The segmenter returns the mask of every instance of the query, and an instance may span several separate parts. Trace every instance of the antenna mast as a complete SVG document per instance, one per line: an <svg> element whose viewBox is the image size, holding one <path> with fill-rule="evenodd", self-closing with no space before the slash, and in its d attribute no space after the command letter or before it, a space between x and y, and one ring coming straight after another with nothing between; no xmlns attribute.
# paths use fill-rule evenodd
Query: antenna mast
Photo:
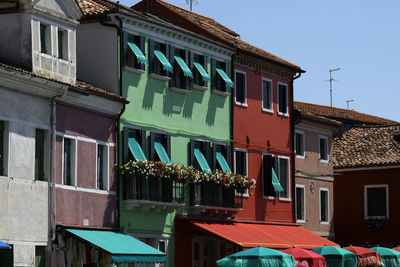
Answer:
<svg viewBox="0 0 400 267"><path fill-rule="evenodd" d="M192 11L193 3L194 0L186 0L186 3L189 4L190 4L190 11ZM198 0L196 0L196 4L198 4Z"/></svg>
<svg viewBox="0 0 400 267"><path fill-rule="evenodd" d="M334 105L332 103L332 81L336 81L336 80L332 78L332 72L340 70L340 68L334 68L336 69L331 69L329 70L330 76L329 83L330 81L330 106Z"/></svg>
<svg viewBox="0 0 400 267"><path fill-rule="evenodd" d="M347 105L347 109L349 109L350 106L349 105L350 102L354 102L354 100L352 99L350 100L346 100Z"/></svg>

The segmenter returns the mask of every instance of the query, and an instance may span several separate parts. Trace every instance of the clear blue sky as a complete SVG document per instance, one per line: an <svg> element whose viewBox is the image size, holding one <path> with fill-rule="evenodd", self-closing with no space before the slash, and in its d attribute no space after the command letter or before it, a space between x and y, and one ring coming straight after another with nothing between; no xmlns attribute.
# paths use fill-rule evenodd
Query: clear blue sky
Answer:
<svg viewBox="0 0 400 267"><path fill-rule="evenodd" d="M395 120L400 122L400 61L400 1L396 0L379 1L375 0L338 0L332 1L310 0L301 1L293 0L199 0L199 4L194 6L193 11L213 18L222 24L239 33L242 39L250 43L300 66L307 72L295 82L295 100L325 105L329 105L329 69L340 67L341 71L333 72L333 78L339 81L333 82L333 106L346 108L346 100L354 99L349 108L362 112ZM171 3L189 9L185 0L166 0ZM130 5L136 4L140 0L121 0L121 4Z"/></svg>

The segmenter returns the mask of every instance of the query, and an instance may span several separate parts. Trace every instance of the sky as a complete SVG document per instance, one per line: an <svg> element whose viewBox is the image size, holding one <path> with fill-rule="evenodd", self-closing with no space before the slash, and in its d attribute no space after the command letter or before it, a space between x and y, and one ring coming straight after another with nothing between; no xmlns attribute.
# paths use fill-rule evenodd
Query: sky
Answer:
<svg viewBox="0 0 400 267"><path fill-rule="evenodd" d="M398 77L400 77L400 1L396 0L350 0L303 0L198 0L198 4L193 4L193 11L213 18L217 21L240 34L241 39L300 66L306 72L294 83L295 100L330 106L329 79L329 69L341 68L331 74L335 80L332 84L333 90L333 107L347 108L347 100L354 100L349 103L350 109L400 122L400 87ZM185 0L164 0L172 4L188 9L189 7ZM136 4L140 0L123 0L119 2L129 6Z"/></svg>

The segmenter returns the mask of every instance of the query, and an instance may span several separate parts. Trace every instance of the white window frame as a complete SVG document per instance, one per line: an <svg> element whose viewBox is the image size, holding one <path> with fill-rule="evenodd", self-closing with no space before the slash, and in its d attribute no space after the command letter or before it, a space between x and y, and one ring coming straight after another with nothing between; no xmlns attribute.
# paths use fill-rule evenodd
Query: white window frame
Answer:
<svg viewBox="0 0 400 267"><path fill-rule="evenodd" d="M364 219L368 219L373 218L380 219L389 218L389 188L388 184L378 184L376 185L364 185ZM368 216L368 206L367 189L370 188L385 188L386 190L386 216Z"/></svg>
<svg viewBox="0 0 400 267"><path fill-rule="evenodd" d="M305 135L304 131L300 130L297 130L296 128L295 132L294 145L295 143L294 149L295 147L295 152L296 158L305 159ZM302 144L303 155L297 155L297 151L296 149L297 145L296 140L297 142L296 134L301 134L302 136L302 142L303 146Z"/></svg>
<svg viewBox="0 0 400 267"><path fill-rule="evenodd" d="M322 163L329 163L329 153L330 155L329 146L329 140L328 136L324 135L318 135L318 145L319 157L319 161ZM320 140L323 139L326 141L326 151L327 159L321 159L321 153Z"/></svg>
<svg viewBox="0 0 400 267"><path fill-rule="evenodd" d="M277 107L278 115L289 117L289 97L288 93L289 93L288 89L288 85L287 83L279 82L277 84ZM280 104L279 97L280 97L279 90L279 85L281 85L285 86L286 90L286 112L284 113L280 112L279 109L279 102Z"/></svg>
<svg viewBox="0 0 400 267"><path fill-rule="evenodd" d="M261 81L262 100L262 111L270 113L274 113L273 100L273 93L274 89L273 84L273 80L268 78L264 78L264 76ZM271 84L270 91L271 109L268 109L264 108L264 92L263 87L264 81L269 82Z"/></svg>
<svg viewBox="0 0 400 267"><path fill-rule="evenodd" d="M238 148L234 148L234 157L233 155L234 163L234 171L236 174L236 153L237 151L245 153L246 161L246 176L248 176L248 151L245 149ZM249 197L249 194L248 189L245 189L243 195L241 196L245 197ZM235 195L238 196L241 194L236 193L236 189L235 191Z"/></svg>
<svg viewBox="0 0 400 267"><path fill-rule="evenodd" d="M77 162L78 156L77 152L78 148L78 144L77 146L78 141L76 136L67 135L63 135L62 138L62 160L61 165L62 163L61 169L62 167L61 178L61 184L68 187L73 187L77 188L78 181L77 176ZM64 142L65 138L69 139L71 140L72 150L72 157L73 155L72 162L73 166L71 166L71 175L72 173L71 181L71 185L65 185L64 182Z"/></svg>
<svg viewBox="0 0 400 267"><path fill-rule="evenodd" d="M55 30L56 34L55 42L56 44L56 53L58 60L68 61L70 60L69 37L69 31L66 29L57 26ZM59 56L59 52L58 48L59 46L58 39L59 41L58 35L60 30L61 31L64 33L63 42L63 48L64 58L60 58Z"/></svg>
<svg viewBox="0 0 400 267"><path fill-rule="evenodd" d="M324 224L326 225L330 223L330 202L329 197L330 199L329 193L329 189L324 187L320 187L319 190L319 218L320 224ZM327 212L327 221L322 221L321 206L322 208L321 201L321 192L323 191L327 192L327 204L326 202L327 208L326 207Z"/></svg>
<svg viewBox="0 0 400 267"><path fill-rule="evenodd" d="M165 246L166 261L164 262L164 266L168 266L168 252L169 238L171 238L167 235L149 234L131 234L131 236L141 241L142 242L144 242L139 239L152 239L153 243L154 244L147 244L145 241L144 243L157 249L159 249L159 245L160 241L161 241L165 242L166 248ZM135 267L142 267L147 266L158 267L161 265L157 263L155 263L151 264L151 263L147 264L135 264Z"/></svg>
<svg viewBox="0 0 400 267"><path fill-rule="evenodd" d="M234 82L235 90L235 97L234 95L235 103L236 105L246 107L248 106L247 101L247 77L246 72L240 70L236 70L234 71L235 79L235 84ZM236 89L237 84L236 79L236 73L239 73L244 75L244 103L240 102L237 101L237 93Z"/></svg>
<svg viewBox="0 0 400 267"><path fill-rule="evenodd" d="M39 36L38 41L39 39L39 53L40 53L44 55L52 56L53 55L52 38L52 30L53 26L50 23L42 21L38 21L39 23L39 27L38 32ZM43 53L41 50L42 42L43 41L41 37L41 26L42 24L46 26L46 34L45 32L46 41L45 39L46 45L46 50L48 49L47 53Z"/></svg>
<svg viewBox="0 0 400 267"><path fill-rule="evenodd" d="M303 220L297 220L297 206L295 207L296 215L296 222L299 223L306 223L306 192L305 185L301 184L296 184L295 187L296 187L295 196L296 194L295 198L297 201L297 188L299 188L303 189L303 206L304 204L303 211Z"/></svg>
<svg viewBox="0 0 400 267"><path fill-rule="evenodd" d="M95 169L96 177L95 186L96 190L103 191L109 191L110 189L109 180L110 182L109 175L109 167L110 163L109 158L109 147L107 143L105 142L100 141L96 141L96 164ZM105 178L103 182L105 189L101 189L97 188L98 176L97 160L98 150L99 145L102 145L104 150L103 151L103 165L104 167L103 172L104 178Z"/></svg>
<svg viewBox="0 0 400 267"><path fill-rule="evenodd" d="M279 200L284 201L291 201L291 184L290 177L291 179L290 166L290 157L288 156L279 155L277 156L278 160L279 172L281 167L279 161L280 158L287 159L288 162L287 167L287 187L288 197L286 198L280 196L280 192L279 195Z"/></svg>

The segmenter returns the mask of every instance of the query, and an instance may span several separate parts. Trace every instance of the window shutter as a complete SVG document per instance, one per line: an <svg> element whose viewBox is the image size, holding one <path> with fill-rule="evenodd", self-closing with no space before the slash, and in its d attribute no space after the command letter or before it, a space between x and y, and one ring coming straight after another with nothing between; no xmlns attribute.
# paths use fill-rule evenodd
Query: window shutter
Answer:
<svg viewBox="0 0 400 267"><path fill-rule="evenodd" d="M4 162L4 129L4 124L1 120L0 123L0 175L4 175L4 168L3 170Z"/></svg>
<svg viewBox="0 0 400 267"><path fill-rule="evenodd" d="M75 37L76 35L75 31L68 31L68 46L67 50L68 52L67 60L75 64L76 62L76 57L75 53L76 49L75 44L76 46Z"/></svg>
<svg viewBox="0 0 400 267"><path fill-rule="evenodd" d="M122 43L123 51L120 52L123 53L121 65L122 63L122 66L127 66L128 64L128 54L129 52L127 43L129 42L127 41L134 41L129 39L127 32L122 32Z"/></svg>
<svg viewBox="0 0 400 267"><path fill-rule="evenodd" d="M154 161L155 159L155 150L154 146L155 140L155 136L154 132L150 132L150 140L149 147L150 155L149 160L150 160Z"/></svg>
<svg viewBox="0 0 400 267"><path fill-rule="evenodd" d="M212 160L212 155L211 146L211 142L210 142L204 141L206 142L203 142L204 151L205 157L207 161L208 165L209 163L210 168L212 168L212 164L211 166Z"/></svg>
<svg viewBox="0 0 400 267"><path fill-rule="evenodd" d="M225 72L227 75L227 76L231 78L229 67L229 63L228 65L225 61L224 65L225 67ZM226 83L225 84L225 92L229 92L229 88L230 89ZM243 97L244 99L244 96Z"/></svg>
<svg viewBox="0 0 400 267"><path fill-rule="evenodd" d="M208 58L205 54L203 57L203 66L206 72L209 73L208 68ZM208 86L208 82L206 81L202 81L204 82L204 86L208 87L206 86Z"/></svg>
<svg viewBox="0 0 400 267"><path fill-rule="evenodd" d="M169 72L168 71L168 76L172 78L169 82L171 88L176 86L176 77L175 64L174 54L175 48L171 45L166 45L166 50L167 55L166 56L173 68L173 73Z"/></svg>
<svg viewBox="0 0 400 267"><path fill-rule="evenodd" d="M155 57L154 52L154 40L150 39L149 40L149 50L148 54L149 64L149 73L154 73L154 61Z"/></svg>
<svg viewBox="0 0 400 267"><path fill-rule="evenodd" d="M128 137L129 129L127 127L123 127L123 146L122 150L123 154L123 162L127 162L129 158L129 154L128 141Z"/></svg>
<svg viewBox="0 0 400 267"><path fill-rule="evenodd" d="M217 147L217 143L216 145L213 141L212 146L212 164L211 168L213 169L217 169L217 164L218 166L216 158Z"/></svg>
<svg viewBox="0 0 400 267"><path fill-rule="evenodd" d="M139 47L142 52L145 56L146 57L147 53L146 55L145 46L145 37L143 36L139 36ZM139 64L141 70L145 70L146 66L146 64Z"/></svg>
<svg viewBox="0 0 400 267"><path fill-rule="evenodd" d="M211 89L214 90L216 89L216 74L217 76L216 69L216 61L213 57L211 60Z"/></svg>
<svg viewBox="0 0 400 267"><path fill-rule="evenodd" d="M142 129L140 131L140 140L141 144L140 144L143 151L146 156L146 130Z"/></svg>
<svg viewBox="0 0 400 267"><path fill-rule="evenodd" d="M231 158L232 154L231 146L227 144L225 147L225 152L226 160L231 170L232 171L233 171L232 156Z"/></svg>
<svg viewBox="0 0 400 267"><path fill-rule="evenodd" d="M166 149L165 147L168 156L172 162L171 155L171 135L169 134L165 134L165 137L166 141L165 139Z"/></svg>
<svg viewBox="0 0 400 267"><path fill-rule="evenodd" d="M191 71L193 72L193 53L190 51L186 50L185 53L185 59L186 63ZM186 82L186 89L190 91L193 89L193 79L189 77L187 77L185 78Z"/></svg>
<svg viewBox="0 0 400 267"><path fill-rule="evenodd" d="M191 137L189 145L189 154L188 152L189 158L189 165L193 166L194 164L194 148L195 142Z"/></svg>

